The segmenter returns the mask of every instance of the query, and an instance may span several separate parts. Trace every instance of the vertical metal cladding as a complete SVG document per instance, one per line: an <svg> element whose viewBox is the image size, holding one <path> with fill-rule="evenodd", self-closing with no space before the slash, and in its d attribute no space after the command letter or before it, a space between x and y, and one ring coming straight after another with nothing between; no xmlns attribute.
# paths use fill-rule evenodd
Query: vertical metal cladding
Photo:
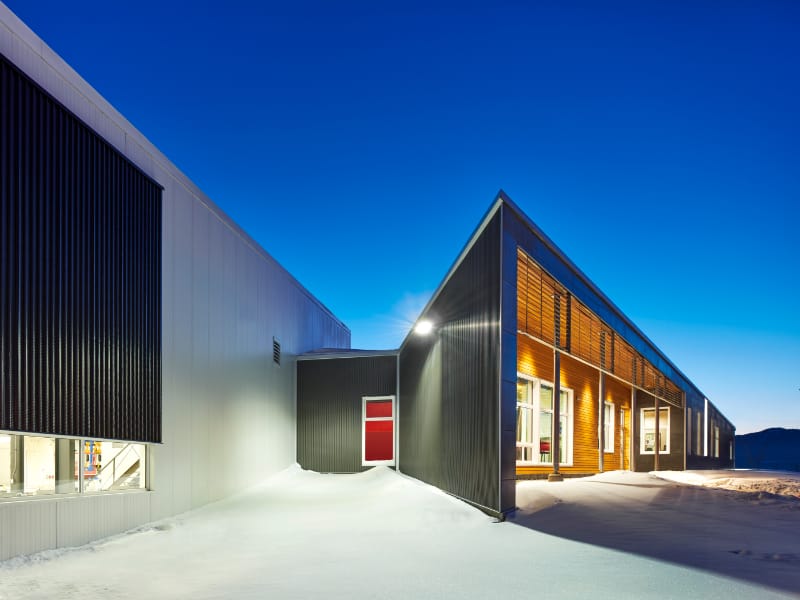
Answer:
<svg viewBox="0 0 800 600"><path fill-rule="evenodd" d="M500 337L500 214L499 210L486 226L426 311L425 316L434 323L434 332L427 336L411 334L401 350L400 361L399 459L401 471L430 483L462 498L497 512L501 511L499 504L499 424L498 420L500 372L499 361Z"/></svg>
<svg viewBox="0 0 800 600"><path fill-rule="evenodd" d="M0 55L0 311L0 430L158 442L161 436L161 188L41 88Z"/></svg>
<svg viewBox="0 0 800 600"><path fill-rule="evenodd" d="M381 356L303 360L297 360L297 461L304 468L321 472L350 473L359 472L365 469L362 465L362 397L367 396L380 396L397 395L397 355Z"/></svg>

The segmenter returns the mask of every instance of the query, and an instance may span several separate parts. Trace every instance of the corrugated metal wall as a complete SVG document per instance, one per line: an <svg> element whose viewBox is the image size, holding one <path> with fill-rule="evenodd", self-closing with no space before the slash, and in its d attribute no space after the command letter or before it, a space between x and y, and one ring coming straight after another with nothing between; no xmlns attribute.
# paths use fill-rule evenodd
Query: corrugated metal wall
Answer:
<svg viewBox="0 0 800 600"><path fill-rule="evenodd" d="M158 442L161 438L161 188L43 90L0 55L0 373L0 429L40 433Z"/></svg>
<svg viewBox="0 0 800 600"><path fill-rule="evenodd" d="M434 332L427 336L409 335L400 353L399 461L401 471L441 488L455 495L494 511L500 511L499 400L500 371L499 364L500 336L500 212L494 216L424 314L435 324Z"/></svg>
<svg viewBox="0 0 800 600"><path fill-rule="evenodd" d="M79 496L40 498L34 501L10 502L0 502L0 560L54 548L67 548L81 545L93 540L119 533L133 528L151 520L150 504L152 495L146 492L127 492Z"/></svg>
<svg viewBox="0 0 800 600"><path fill-rule="evenodd" d="M303 360L297 360L297 461L303 468L323 472L349 473L363 471L366 467L362 467L362 396L397 395L397 356L375 356L367 357Z"/></svg>

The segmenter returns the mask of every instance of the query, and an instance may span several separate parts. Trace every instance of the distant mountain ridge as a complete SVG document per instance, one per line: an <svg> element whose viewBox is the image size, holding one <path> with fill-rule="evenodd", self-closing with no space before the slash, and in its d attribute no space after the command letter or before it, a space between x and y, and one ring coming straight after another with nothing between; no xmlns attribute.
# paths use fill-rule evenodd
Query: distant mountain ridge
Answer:
<svg viewBox="0 0 800 600"><path fill-rule="evenodd" d="M758 432L736 436L735 468L743 468L800 471L800 429L771 428Z"/></svg>

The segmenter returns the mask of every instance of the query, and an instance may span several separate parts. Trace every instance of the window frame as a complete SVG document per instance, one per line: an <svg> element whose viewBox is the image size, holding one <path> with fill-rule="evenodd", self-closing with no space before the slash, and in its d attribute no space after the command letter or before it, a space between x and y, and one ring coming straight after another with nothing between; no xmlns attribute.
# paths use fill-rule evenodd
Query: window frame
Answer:
<svg viewBox="0 0 800 600"><path fill-rule="evenodd" d="M529 403L521 403L517 400L516 405L518 409L520 405L532 407L530 423L532 428L534 442L530 445L532 449L531 456L537 457L541 454L536 451L539 444L539 429L541 408L540 401L540 391L542 386L554 390L554 384L546 380L518 372L517 377L517 384L522 380L527 384ZM566 434L567 438L564 444L566 456L560 456L559 467L573 467L574 453L574 390L562 386L559 390L567 395L567 408L566 415L562 414L559 416L566 417ZM552 466L552 460L547 461L535 460L528 461L522 460L516 460L516 465L522 467L535 467ZM528 442L519 442L515 432L515 448L528 447ZM550 414L554 413L551 408Z"/></svg>
<svg viewBox="0 0 800 600"><path fill-rule="evenodd" d="M384 396L362 396L361 444L361 460L362 466L395 466L397 453L397 425L395 417L396 415L396 397L392 395ZM392 458L389 460L374 460L370 461L366 460L366 422L392 421ZM391 400L391 417L366 417L366 411L367 403L371 401L386 401Z"/></svg>
<svg viewBox="0 0 800 600"><path fill-rule="evenodd" d="M713 434L713 458L720 458L720 429L715 420L713 423L712 436Z"/></svg>
<svg viewBox="0 0 800 600"><path fill-rule="evenodd" d="M613 403L605 400L603 404L604 416L603 424L605 429L604 434L604 446L603 451L607 454L614 454L615 450L615 407ZM609 414L610 416L610 423L609 420Z"/></svg>
<svg viewBox="0 0 800 600"><path fill-rule="evenodd" d="M645 451L645 435L646 431L645 424L645 415L648 411L653 413L653 423L655 429L655 407L644 407L640 409L640 455L655 455L655 444L653 450L649 451ZM670 439L671 425L670 420L671 411L669 406L659 406L660 415L659 418L659 426L663 427L664 420L662 411L666 411L667 418L666 423L665 450L659 450L659 455L666 454L670 454ZM656 438L656 446L658 443L658 435Z"/></svg>

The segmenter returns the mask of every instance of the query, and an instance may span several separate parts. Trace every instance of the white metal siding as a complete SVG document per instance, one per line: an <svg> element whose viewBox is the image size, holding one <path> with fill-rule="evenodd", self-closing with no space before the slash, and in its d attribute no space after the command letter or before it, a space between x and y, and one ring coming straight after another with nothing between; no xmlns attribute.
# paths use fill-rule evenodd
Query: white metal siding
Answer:
<svg viewBox="0 0 800 600"><path fill-rule="evenodd" d="M294 356L320 347L349 348L350 331L230 219L149 142L1 3L0 8L0 51L164 188L162 218L162 395L163 445L152 447L151 492L0 502L0 558L77 544L127 530L146 522L185 511L236 492L295 462ZM281 367L272 363L272 336L281 341L283 357Z"/></svg>

